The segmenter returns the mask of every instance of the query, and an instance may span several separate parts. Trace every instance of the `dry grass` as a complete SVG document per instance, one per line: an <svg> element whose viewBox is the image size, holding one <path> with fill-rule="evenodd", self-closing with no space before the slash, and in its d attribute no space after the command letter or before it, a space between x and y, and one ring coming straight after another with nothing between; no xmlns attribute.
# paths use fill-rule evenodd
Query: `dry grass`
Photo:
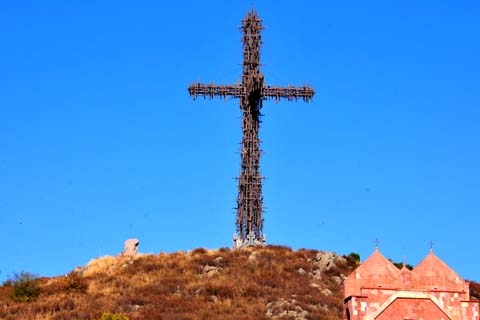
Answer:
<svg viewBox="0 0 480 320"><path fill-rule="evenodd" d="M305 319L342 319L342 286L338 279L349 274L356 266L356 261L346 257L339 259L335 265L319 273L315 258L319 251L303 249L296 251L280 246L266 246L268 247L234 251L224 248L217 250L195 249L189 252L178 252L170 254L144 255L132 259L125 257L104 257L90 261L86 268L65 276L41 280L41 296L31 303L16 303L9 299L9 287L0 287L0 319L27 319L50 320L73 319L99 319L104 312L124 314L131 320L150 319L177 320L226 319L271 319L276 315L281 319L293 318L296 312L303 312Z"/></svg>

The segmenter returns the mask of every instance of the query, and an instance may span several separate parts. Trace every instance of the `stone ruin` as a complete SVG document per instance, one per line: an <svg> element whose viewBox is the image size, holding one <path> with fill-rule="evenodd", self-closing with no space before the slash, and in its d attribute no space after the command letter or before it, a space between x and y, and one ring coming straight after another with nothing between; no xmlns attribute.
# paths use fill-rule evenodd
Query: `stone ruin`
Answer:
<svg viewBox="0 0 480 320"><path fill-rule="evenodd" d="M138 250L139 240L134 238L133 239L129 239L125 241L124 245L124 249L122 254L125 256L134 257L138 255Z"/></svg>

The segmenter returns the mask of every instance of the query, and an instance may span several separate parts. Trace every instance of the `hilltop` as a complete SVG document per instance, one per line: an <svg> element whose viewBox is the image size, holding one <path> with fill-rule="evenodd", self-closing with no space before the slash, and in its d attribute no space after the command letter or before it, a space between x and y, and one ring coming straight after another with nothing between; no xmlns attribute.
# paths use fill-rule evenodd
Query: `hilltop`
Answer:
<svg viewBox="0 0 480 320"><path fill-rule="evenodd" d="M301 249L297 251L282 246L269 246L238 250L232 250L225 248L214 250L199 248L189 252L161 253L157 255L139 255L133 258L124 256L104 257L93 260L85 267L78 268L65 276L39 279L37 284L41 294L31 302L14 302L11 298L13 288L10 282L0 287L0 319L101 319L103 313L121 314L131 320L144 319L185 320L216 319L314 319L335 320L342 319L343 291L343 279L355 269L359 263L357 254L342 256L329 252ZM472 294L480 293L480 285L472 283Z"/></svg>

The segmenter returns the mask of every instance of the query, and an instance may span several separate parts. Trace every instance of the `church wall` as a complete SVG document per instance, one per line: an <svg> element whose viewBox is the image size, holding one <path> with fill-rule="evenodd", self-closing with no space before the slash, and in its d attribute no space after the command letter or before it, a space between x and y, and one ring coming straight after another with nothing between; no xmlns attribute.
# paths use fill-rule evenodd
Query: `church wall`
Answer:
<svg viewBox="0 0 480 320"><path fill-rule="evenodd" d="M405 268L400 271L394 270L389 278L390 269L385 266L391 263L386 261L378 250L372 255L373 259L368 260L345 280L345 292L344 319L353 320L417 319L432 320L480 320L480 301L470 301L469 284L464 281L435 256L431 253L425 261L430 264L416 272L415 268L412 272ZM434 270L437 275L445 274L444 278L422 277L425 272L430 276L430 270Z"/></svg>
<svg viewBox="0 0 480 320"><path fill-rule="evenodd" d="M448 316L439 309L431 300L427 299L414 299L398 298L387 308L374 319L379 320L406 319L419 319L444 320L449 320Z"/></svg>
<svg viewBox="0 0 480 320"><path fill-rule="evenodd" d="M360 291L362 291L362 296L366 296L369 299L365 299L365 303L367 306L368 312L371 312L380 308L380 306L384 304L396 291L395 289L391 289L383 288L385 289L373 288L364 288Z"/></svg>
<svg viewBox="0 0 480 320"><path fill-rule="evenodd" d="M439 305L452 319L479 320L480 307L477 301L465 301L466 293L450 292L438 292L422 291L417 290L415 291L401 291L405 294L411 293L412 298L398 298L383 312L379 314L377 319L414 319L413 315L416 311L417 318L441 320L442 319L448 319L442 311L429 299L424 298L427 294L434 297ZM345 319L356 320L360 320L367 316L374 314L382 307L386 301L399 291L391 289L372 289L364 288L362 291L363 296L353 296L346 300L345 305L345 310L348 309L349 318L347 318L347 311L345 311ZM418 296L423 298L413 298L414 296ZM401 302L404 304L397 304Z"/></svg>
<svg viewBox="0 0 480 320"><path fill-rule="evenodd" d="M366 297L358 297L352 296L345 304L344 318L348 320L361 320L367 314L369 310L367 307L368 301Z"/></svg>
<svg viewBox="0 0 480 320"><path fill-rule="evenodd" d="M480 319L480 303L477 301L462 301L461 303L462 307L461 312L461 319L476 320Z"/></svg>

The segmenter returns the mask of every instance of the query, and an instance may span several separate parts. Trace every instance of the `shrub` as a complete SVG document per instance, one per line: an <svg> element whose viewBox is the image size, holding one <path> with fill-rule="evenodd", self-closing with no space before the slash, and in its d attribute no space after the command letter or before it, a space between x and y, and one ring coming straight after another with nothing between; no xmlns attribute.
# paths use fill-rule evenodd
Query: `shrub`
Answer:
<svg viewBox="0 0 480 320"><path fill-rule="evenodd" d="M38 277L36 275L23 271L19 273L15 273L6 281L5 281L4 285L13 287L9 296L13 301L18 302L29 302L35 300L40 294L40 290Z"/></svg>
<svg viewBox="0 0 480 320"><path fill-rule="evenodd" d="M191 253L193 255L202 254L206 254L208 253L206 249L202 248L196 248L192 250Z"/></svg>
<svg viewBox="0 0 480 320"><path fill-rule="evenodd" d="M310 249L301 248L297 250L296 255L299 259L300 258L307 260L311 260L315 259L318 252L318 250L314 250Z"/></svg>
<svg viewBox="0 0 480 320"><path fill-rule="evenodd" d="M40 290L38 277L34 274L27 272L23 271L19 273L15 273L6 281L5 281L4 285L12 287L12 291L10 293L10 297L13 301L18 302L27 302L35 300L40 294Z"/></svg>
<svg viewBox="0 0 480 320"><path fill-rule="evenodd" d="M212 296L212 295L222 299L226 299L235 297L236 293L236 289L234 285L232 284L220 284L206 283L204 288L206 296Z"/></svg>
<svg viewBox="0 0 480 320"><path fill-rule="evenodd" d="M72 291L85 292L87 288L87 281L76 272L71 272L65 277L64 281L64 287L66 291Z"/></svg>
<svg viewBox="0 0 480 320"><path fill-rule="evenodd" d="M280 254L284 254L288 252L289 253L293 252L292 248L287 246L281 245L268 245L265 247L275 253L276 252Z"/></svg>
<svg viewBox="0 0 480 320"><path fill-rule="evenodd" d="M348 257L359 263L360 261L360 255L357 253L353 252L349 254Z"/></svg>
<svg viewBox="0 0 480 320"><path fill-rule="evenodd" d="M126 316L122 314L114 314L106 312L104 312L101 317L100 320L128 320L130 319Z"/></svg>
<svg viewBox="0 0 480 320"><path fill-rule="evenodd" d="M395 262L391 259L388 260L391 262L399 269L402 269L404 265L407 269L412 270L413 268L413 266L409 264L399 262Z"/></svg>

